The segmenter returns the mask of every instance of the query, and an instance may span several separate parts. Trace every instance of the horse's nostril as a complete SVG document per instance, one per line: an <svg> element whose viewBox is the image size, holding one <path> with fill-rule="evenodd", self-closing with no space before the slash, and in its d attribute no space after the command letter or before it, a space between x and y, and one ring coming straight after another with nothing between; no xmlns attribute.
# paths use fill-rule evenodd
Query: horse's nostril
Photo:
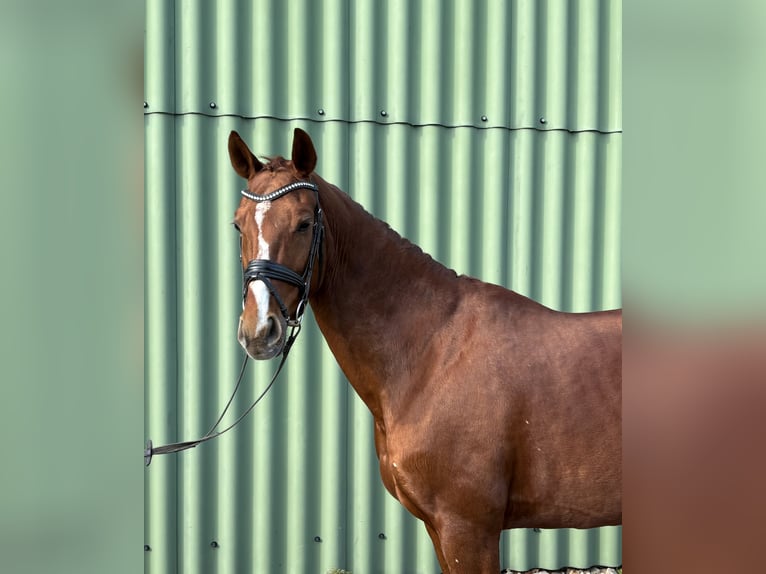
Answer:
<svg viewBox="0 0 766 574"><path fill-rule="evenodd" d="M272 317L268 317L268 322L267 341L270 343L275 343L279 338L281 334L281 331L279 327L279 322Z"/></svg>

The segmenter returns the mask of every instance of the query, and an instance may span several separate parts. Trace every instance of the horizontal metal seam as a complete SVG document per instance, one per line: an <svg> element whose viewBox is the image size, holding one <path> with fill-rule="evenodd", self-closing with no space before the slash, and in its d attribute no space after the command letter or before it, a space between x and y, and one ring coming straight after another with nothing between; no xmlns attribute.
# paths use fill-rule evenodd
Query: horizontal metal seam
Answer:
<svg viewBox="0 0 766 574"><path fill-rule="evenodd" d="M319 123L340 123L348 125L355 125L368 124L384 126L389 125L403 125L417 128L428 127L440 127L448 129L463 128L471 128L479 130L533 131L544 132L562 132L574 134L583 133L594 133L603 135L622 134L623 129L607 130L602 130L595 128L572 129L566 128L541 128L533 126L520 126L512 127L500 125L446 124L432 122L420 123L415 123L403 121L382 121L369 119L359 120L351 120L297 116L286 118L268 115L252 116L246 116L238 114L211 114L200 112L184 112L146 111L144 116L159 115L178 117L194 116L214 118L230 117L246 120L258 120L263 119L281 121L309 121Z"/></svg>

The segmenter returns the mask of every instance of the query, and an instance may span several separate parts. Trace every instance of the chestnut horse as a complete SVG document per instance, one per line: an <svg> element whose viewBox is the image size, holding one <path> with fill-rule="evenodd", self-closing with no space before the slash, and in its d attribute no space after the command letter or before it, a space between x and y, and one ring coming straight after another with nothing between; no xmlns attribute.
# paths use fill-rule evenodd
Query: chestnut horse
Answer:
<svg viewBox="0 0 766 574"><path fill-rule="evenodd" d="M307 300L321 331L345 376L374 416L375 447L385 488L410 512L424 522L444 573L499 573L499 534L506 528L585 528L621 524L621 310L575 314L555 311L510 290L453 272L427 255L314 172L317 156L308 133L295 129L291 160L278 157L261 164L236 132L229 134L228 150L235 172L248 181L233 222L241 234L241 251L245 280L238 339L251 357L264 360L281 354L292 341L287 329L299 326Z"/></svg>

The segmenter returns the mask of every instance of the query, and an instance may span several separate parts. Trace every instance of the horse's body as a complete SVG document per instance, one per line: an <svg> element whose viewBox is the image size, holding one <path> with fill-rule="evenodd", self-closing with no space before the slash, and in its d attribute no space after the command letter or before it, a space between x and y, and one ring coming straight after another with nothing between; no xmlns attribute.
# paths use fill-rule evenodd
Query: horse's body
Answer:
<svg viewBox="0 0 766 574"><path fill-rule="evenodd" d="M228 145L235 170L247 179L251 193L262 195L295 181L308 180L316 184L325 220L324 240L309 298L318 325L346 377L373 414L381 475L386 489L425 524L444 572L499 572L498 539L503 528L584 528L621 523L621 311L576 314L556 312L512 291L452 272L363 210L351 198L313 173L316 157L309 136L297 129L292 160L281 167L262 166L234 133ZM311 192L301 188L259 209L243 198L235 220L243 235L243 262L269 244L272 258L299 270L306 264L307 239L292 241L286 232L313 209ZM269 320L263 323L265 300L254 286L246 296L239 337L252 356L263 358L267 339L274 348L285 342L274 300L269 302ZM296 290L282 283L280 290L288 309L297 306ZM300 241L303 259L289 252ZM264 224L266 209L271 220L273 225Z"/></svg>

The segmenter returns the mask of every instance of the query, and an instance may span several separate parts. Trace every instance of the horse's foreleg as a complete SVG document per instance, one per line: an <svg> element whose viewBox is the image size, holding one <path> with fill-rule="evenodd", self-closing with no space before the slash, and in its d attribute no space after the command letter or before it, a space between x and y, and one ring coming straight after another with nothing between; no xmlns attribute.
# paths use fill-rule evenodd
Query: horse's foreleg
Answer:
<svg viewBox="0 0 766 574"><path fill-rule="evenodd" d="M435 546L438 544L437 554L444 574L496 574L500 572L499 549L500 531L485 531L477 530L472 524L461 524L455 521L451 520L438 529L432 534L431 529L427 527Z"/></svg>

